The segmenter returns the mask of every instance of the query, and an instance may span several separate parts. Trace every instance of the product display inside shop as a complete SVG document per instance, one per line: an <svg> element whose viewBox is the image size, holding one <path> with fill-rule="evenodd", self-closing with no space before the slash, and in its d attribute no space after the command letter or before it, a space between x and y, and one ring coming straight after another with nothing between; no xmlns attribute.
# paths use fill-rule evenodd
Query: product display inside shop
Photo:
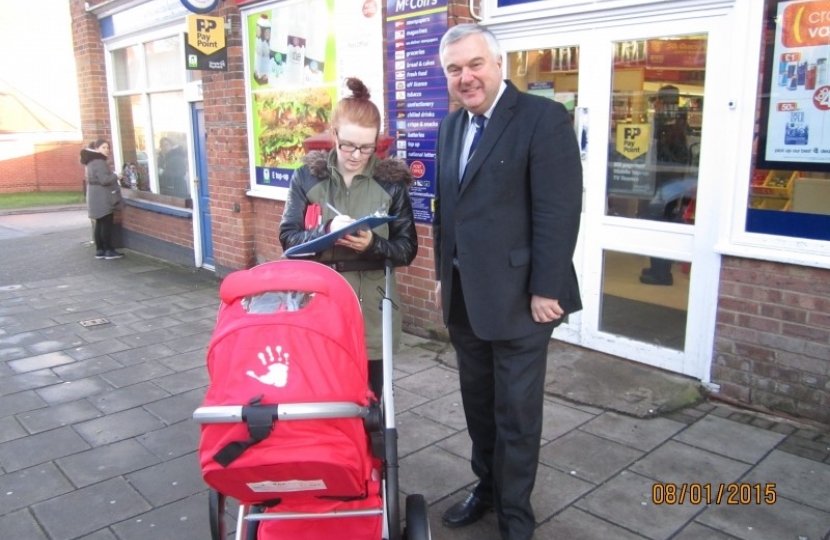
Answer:
<svg viewBox="0 0 830 540"><path fill-rule="evenodd" d="M816 214L830 215L830 174L817 172L784 170L768 170L755 169L752 174L750 182L750 190L749 207L753 209L774 210Z"/></svg>
<svg viewBox="0 0 830 540"><path fill-rule="evenodd" d="M758 97L752 171L749 180L747 231L830 240L830 222L825 216L830 216L830 81L826 67L830 59L830 36L827 31L828 5L827 1L801 1L765 0L765 22L761 50L762 65L761 90ZM788 212L792 217L774 215L763 211Z"/></svg>

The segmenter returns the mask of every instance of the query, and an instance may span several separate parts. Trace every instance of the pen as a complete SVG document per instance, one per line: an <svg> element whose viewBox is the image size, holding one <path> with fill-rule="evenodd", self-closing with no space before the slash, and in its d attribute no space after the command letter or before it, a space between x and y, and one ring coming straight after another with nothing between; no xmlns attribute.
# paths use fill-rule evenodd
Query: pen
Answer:
<svg viewBox="0 0 830 540"><path fill-rule="evenodd" d="M333 205L328 202L325 202L326 206L330 209L336 214L338 215L342 215L342 213L336 209Z"/></svg>

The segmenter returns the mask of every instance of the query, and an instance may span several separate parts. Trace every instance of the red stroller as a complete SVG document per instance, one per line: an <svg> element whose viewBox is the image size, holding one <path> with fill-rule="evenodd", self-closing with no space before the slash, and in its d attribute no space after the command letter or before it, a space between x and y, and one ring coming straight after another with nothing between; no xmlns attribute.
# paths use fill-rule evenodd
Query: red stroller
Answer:
<svg viewBox="0 0 830 540"><path fill-rule="evenodd" d="M395 428L391 345L392 305L387 294L383 301L384 403L378 404L367 383L367 361L360 305L351 287L338 273L324 265L308 261L281 260L230 274L220 286L221 305L207 356L210 383L202 406L194 412L194 419L203 424L199 452L203 478L210 487L210 517L212 540L226 540L225 501L228 496L240 501L235 539L253 540L287 539L302 540L345 538L352 540L430 540L430 534L425 497L410 494L406 500L406 526L401 534L398 491L397 433ZM386 286L391 284L388 266Z"/></svg>

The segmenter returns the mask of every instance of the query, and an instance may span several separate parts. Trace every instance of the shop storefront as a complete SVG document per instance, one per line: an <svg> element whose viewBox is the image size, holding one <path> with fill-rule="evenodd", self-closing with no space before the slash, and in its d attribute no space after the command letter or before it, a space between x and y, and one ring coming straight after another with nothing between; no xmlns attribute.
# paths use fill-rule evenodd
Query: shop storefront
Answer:
<svg viewBox="0 0 830 540"><path fill-rule="evenodd" d="M826 0L568 0L485 0L470 14L468 1L397 2L309 0L223 1L209 14L225 21L229 68L218 72L187 70L183 61L188 11L172 0L146 2L166 13L137 17L135 2L106 1L87 10L73 0L74 17L98 24L107 70L108 117L119 161L138 164L144 192L124 214L125 238L141 239L137 246L189 254L189 264L214 268L220 274L281 256L276 236L288 179L303 153L302 140L325 133L326 113L340 95L343 76L363 77L384 112L388 151L407 161L417 180L412 192L421 243L419 258L402 274L404 324L414 333L437 336L444 332L435 306L430 227L437 126L449 107L436 47L446 26L478 18L497 35L506 51L505 76L521 89L557 100L571 110L583 153L584 178L583 222L576 260L586 308L556 331L555 338L698 379L723 396L827 422L830 402L830 118L830 59L830 3ZM163 138L186 150L185 181L169 178ZM144 22L133 28L119 27L118 16ZM166 220L153 228L150 217ZM170 219L181 228L171 233Z"/></svg>

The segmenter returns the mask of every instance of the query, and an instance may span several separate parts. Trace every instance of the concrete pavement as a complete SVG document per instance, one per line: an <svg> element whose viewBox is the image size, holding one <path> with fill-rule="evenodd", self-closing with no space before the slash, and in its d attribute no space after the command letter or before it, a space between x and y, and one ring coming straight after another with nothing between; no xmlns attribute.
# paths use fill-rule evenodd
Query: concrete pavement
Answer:
<svg viewBox="0 0 830 540"><path fill-rule="evenodd" d="M208 383L203 360L216 315L218 280L209 272L171 265L127 250L124 260L94 260L85 211L70 211L0 216L0 537L4 540L87 540L208 539L207 496L196 458L199 428L190 418ZM711 540L715 539L830 540L830 433L827 428L703 400L693 381L565 344L552 341L540 468L533 500L538 522L537 539ZM451 530L441 527L440 514L468 492L475 480L468 463L469 450L452 349L447 344L407 335L403 349L395 358L395 389L402 491L426 495L435 540L497 540L494 514L467 528Z"/></svg>

